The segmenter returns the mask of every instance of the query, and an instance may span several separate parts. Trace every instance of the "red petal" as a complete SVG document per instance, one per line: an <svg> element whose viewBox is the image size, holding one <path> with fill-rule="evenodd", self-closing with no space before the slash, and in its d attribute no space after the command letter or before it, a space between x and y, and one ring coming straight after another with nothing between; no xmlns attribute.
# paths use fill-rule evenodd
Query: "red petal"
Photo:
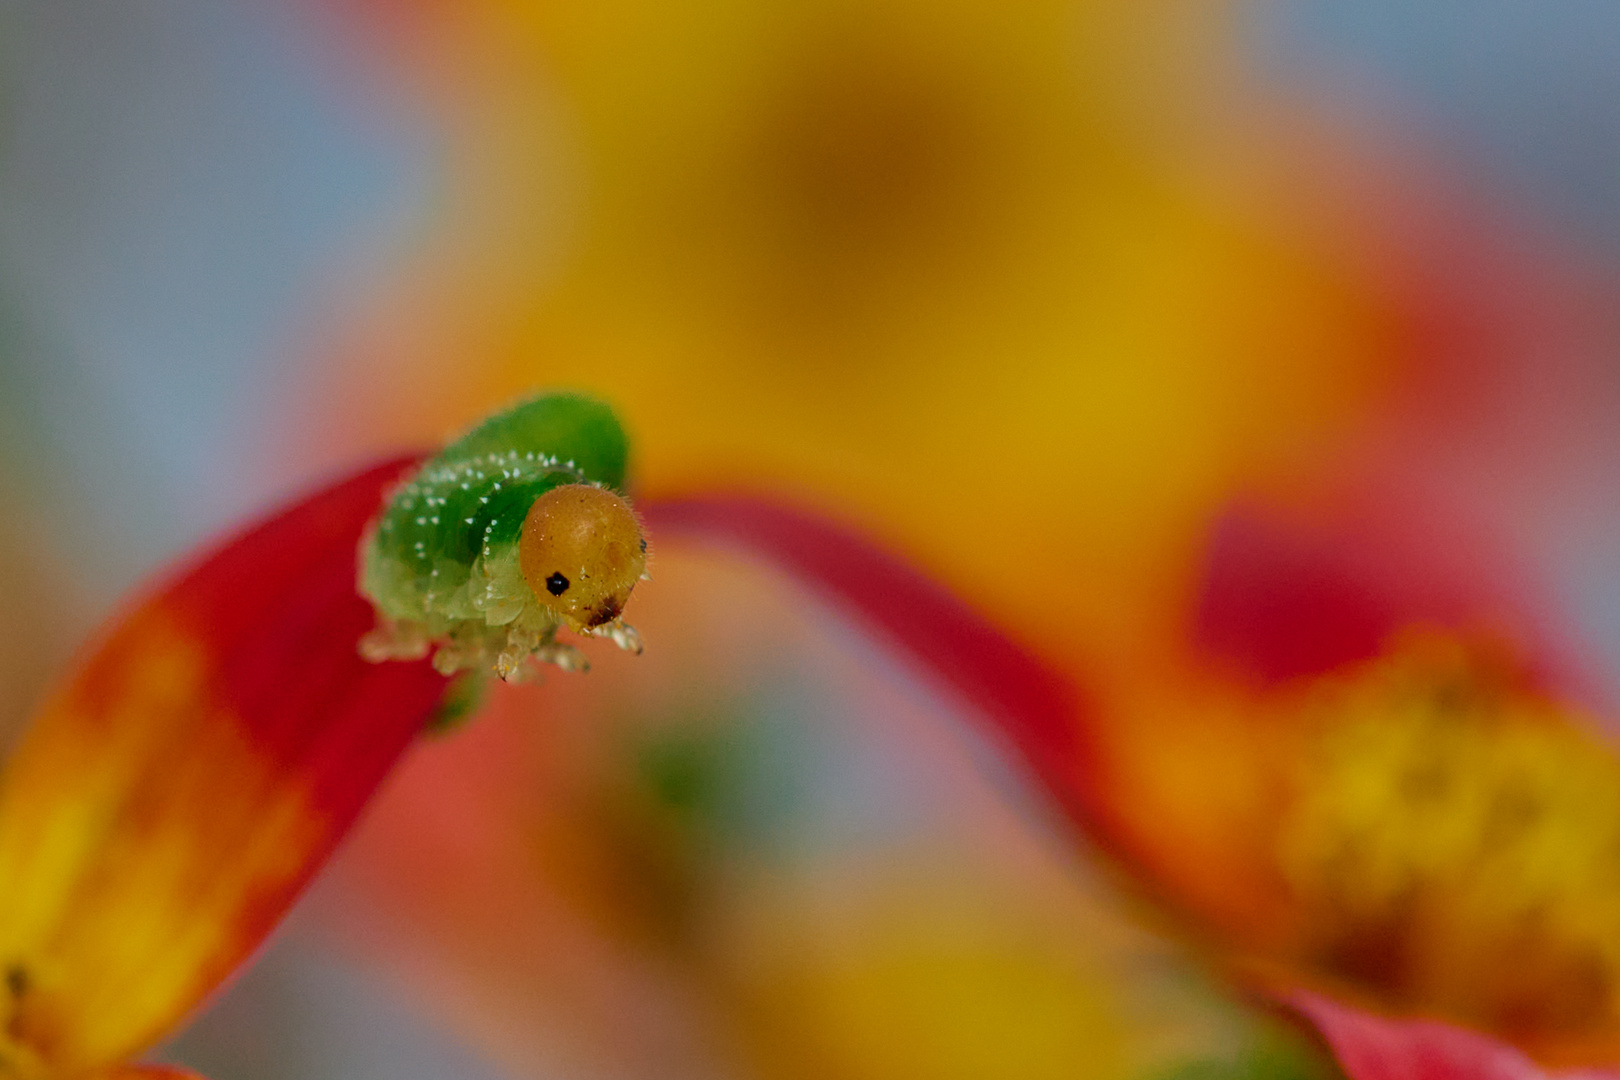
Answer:
<svg viewBox="0 0 1620 1080"><path fill-rule="evenodd" d="M1085 705L1077 686L937 584L865 540L805 512L742 496L642 502L637 504L652 532L683 533L742 547L765 556L839 604L850 609L999 725L1049 788L1073 812L1083 811L1083 752L1077 724Z"/></svg>
<svg viewBox="0 0 1620 1080"><path fill-rule="evenodd" d="M5 771L0 794L0 957L10 1001L0 1001L0 1056L36 1060L63 1074L110 1066L152 1042L227 976L267 934L344 834L367 798L440 700L445 682L425 664L369 664L359 658L355 644L374 618L355 590L355 551L363 529L408 461L396 461L367 470L317 493L218 547L169 580L114 622L41 712Z"/></svg>
<svg viewBox="0 0 1620 1080"><path fill-rule="evenodd" d="M1518 1050L1479 1033L1430 1020L1388 1018L1361 1011L1319 995L1301 991L1288 995L1283 1002L1310 1022L1327 1043L1350 1080L1545 1080L1550 1077L1614 1078L1620 1074L1591 1070L1552 1072L1543 1069Z"/></svg>
<svg viewBox="0 0 1620 1080"><path fill-rule="evenodd" d="M1239 504L1219 521L1210 542L1193 635L1199 645L1269 682L1313 675L1377 656L1394 631L1414 623L1453 625L1490 621L1501 615L1500 576L1481 567L1477 538L1439 536L1439 527L1424 523L1418 511L1372 511L1342 506L1337 520L1312 520L1257 506Z"/></svg>

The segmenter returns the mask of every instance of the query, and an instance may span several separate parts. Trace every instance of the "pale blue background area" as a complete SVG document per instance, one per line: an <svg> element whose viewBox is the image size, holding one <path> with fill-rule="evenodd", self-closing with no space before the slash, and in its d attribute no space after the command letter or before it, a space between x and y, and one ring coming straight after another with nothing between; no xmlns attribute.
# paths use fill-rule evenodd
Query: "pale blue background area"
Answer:
<svg viewBox="0 0 1620 1080"><path fill-rule="evenodd" d="M1444 181L1467 192L1474 212L1499 211L1511 229L1528 228L1620 278L1620 4L1607 0L1491 0L1415 3L1398 0L1298 0L1255 5L1248 43L1259 75L1304 102L1421 148L1448 171ZM1620 506L1608 490L1588 489L1550 496L1542 519L1522 524L1533 569L1618 697L1620 689ZM1620 472L1604 459L1616 453L1616 441L1591 447L1598 476Z"/></svg>
<svg viewBox="0 0 1620 1080"><path fill-rule="evenodd" d="M1416 3L1400 0L1299 0L1256 5L1252 39L1258 66L1283 83L1293 83L1311 99L1366 112L1373 120L1402 124L1454 165L1456 173L1522 206L1535 207L1554 226L1602 258L1620 264L1620 5L1608 0L1487 0Z"/></svg>
<svg viewBox="0 0 1620 1080"><path fill-rule="evenodd" d="M504 1075L407 1005L404 998L375 978L346 965L294 928L279 937L204 1016L156 1057L188 1065L214 1080L502 1080Z"/></svg>
<svg viewBox="0 0 1620 1080"><path fill-rule="evenodd" d="M0 393L29 423L4 441L36 483L76 497L58 500L63 523L56 540L74 553L88 589L115 595L151 564L280 493L253 489L270 472L245 458L265 451L264 427L283 395L296 392L300 333L321 316L323 290L380 265L423 215L433 174L433 133L344 74L344 51L269 4L199 0L10 0L0 12L0 293L17 327L4 346ZM78 514L80 499L94 501L93 516Z"/></svg>
<svg viewBox="0 0 1620 1080"><path fill-rule="evenodd" d="M323 42L272 4L208 0L9 0L0 4L0 463L43 520L45 541L73 573L62 585L60 617L87 623L153 566L282 492L258 489L276 475L256 461L284 395L296 392L301 329L323 317L323 291L354 275L379 274L423 218L434 175L435 134L345 73L340 42ZM496 1076L456 1042L407 1012L388 990L322 956L295 937L276 945L176 1046L175 1056L231 1080L430 1080Z"/></svg>

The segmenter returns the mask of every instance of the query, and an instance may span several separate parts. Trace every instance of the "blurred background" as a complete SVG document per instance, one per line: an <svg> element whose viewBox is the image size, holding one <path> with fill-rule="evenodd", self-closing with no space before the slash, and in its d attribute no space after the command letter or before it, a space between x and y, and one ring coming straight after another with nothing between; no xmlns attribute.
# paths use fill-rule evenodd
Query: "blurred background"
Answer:
<svg viewBox="0 0 1620 1080"><path fill-rule="evenodd" d="M1597 0L1513 4L1048 2L675 2L0 0L0 735L13 735L52 674L125 591L206 536L375 454L433 444L527 389L569 385L603 394L623 411L645 494L744 489L816 509L892 547L1107 700L1126 698L1171 653L1211 521L1245 496L1304 502L1350 487L1445 520L1483 564L1510 567L1515 592L1609 702L1620 671L1620 69L1620 9ZM1312 1047L1218 983L1199 957L1073 836L971 710L789 582L743 556L655 539L654 577L630 611L650 645L639 661L597 651L595 672L499 692L472 728L420 746L263 958L163 1053L216 1077L1119 1077L1330 1075Z"/></svg>

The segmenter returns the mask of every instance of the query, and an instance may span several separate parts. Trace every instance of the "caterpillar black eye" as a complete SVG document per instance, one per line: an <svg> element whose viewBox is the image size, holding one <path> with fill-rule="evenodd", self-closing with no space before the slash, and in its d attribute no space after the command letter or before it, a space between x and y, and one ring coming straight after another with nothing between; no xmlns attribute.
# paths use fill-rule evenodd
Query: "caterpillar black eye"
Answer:
<svg viewBox="0 0 1620 1080"><path fill-rule="evenodd" d="M545 579L545 585L548 592L553 596L560 596L569 589L570 582L561 572L554 572Z"/></svg>

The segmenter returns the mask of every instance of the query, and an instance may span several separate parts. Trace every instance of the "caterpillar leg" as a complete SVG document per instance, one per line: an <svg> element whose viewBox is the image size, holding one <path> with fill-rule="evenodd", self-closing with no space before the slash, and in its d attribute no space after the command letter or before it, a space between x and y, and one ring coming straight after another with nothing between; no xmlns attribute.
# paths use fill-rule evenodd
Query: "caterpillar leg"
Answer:
<svg viewBox="0 0 1620 1080"><path fill-rule="evenodd" d="M607 638L620 648L635 655L641 655L644 649L642 638L635 628L619 619L615 619L610 622L586 631L593 636Z"/></svg>
<svg viewBox="0 0 1620 1080"><path fill-rule="evenodd" d="M379 617L377 626L361 637L358 646L360 655L368 661L375 663L392 660L418 660L428 655L434 641L421 623L412 621L397 621Z"/></svg>
<svg viewBox="0 0 1620 1080"><path fill-rule="evenodd" d="M589 670L589 661L583 652L574 645L552 641L537 648L532 655L537 662L544 664L551 664L566 672L584 672Z"/></svg>

